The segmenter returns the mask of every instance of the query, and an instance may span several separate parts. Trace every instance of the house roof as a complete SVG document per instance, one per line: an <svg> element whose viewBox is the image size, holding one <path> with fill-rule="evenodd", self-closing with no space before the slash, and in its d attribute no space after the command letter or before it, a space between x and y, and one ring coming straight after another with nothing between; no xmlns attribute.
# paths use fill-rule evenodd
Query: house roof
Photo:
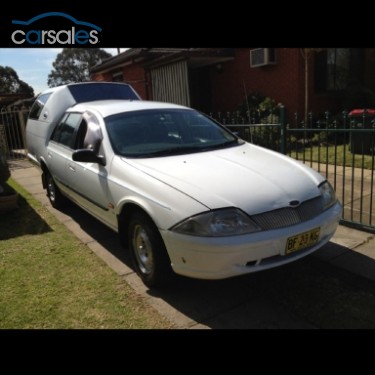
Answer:
<svg viewBox="0 0 375 375"><path fill-rule="evenodd" d="M132 48L106 60L90 69L92 73L102 73L120 68L126 65L134 63L141 63L144 67L149 67L166 64L176 59L187 59L192 67L208 65L226 61L234 58L234 49L202 48Z"/></svg>

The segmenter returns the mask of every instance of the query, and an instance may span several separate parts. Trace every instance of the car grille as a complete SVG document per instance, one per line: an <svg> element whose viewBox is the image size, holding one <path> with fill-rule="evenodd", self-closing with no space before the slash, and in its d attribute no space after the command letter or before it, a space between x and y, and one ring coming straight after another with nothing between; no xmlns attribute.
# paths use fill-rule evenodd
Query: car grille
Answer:
<svg viewBox="0 0 375 375"><path fill-rule="evenodd" d="M287 227L298 224L305 221L309 220L317 216L323 212L323 206L320 196L304 202L303 202L297 207L287 207L251 216L255 223L264 230L269 230Z"/></svg>

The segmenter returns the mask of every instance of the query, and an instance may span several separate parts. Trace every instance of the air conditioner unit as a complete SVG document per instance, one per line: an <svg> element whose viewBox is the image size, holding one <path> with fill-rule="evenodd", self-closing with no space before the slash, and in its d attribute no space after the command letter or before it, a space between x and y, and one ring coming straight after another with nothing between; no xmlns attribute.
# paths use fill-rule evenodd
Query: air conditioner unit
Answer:
<svg viewBox="0 0 375 375"><path fill-rule="evenodd" d="M257 48L259 49L254 49L250 50L250 65L252 68L264 66L269 65L276 64L276 59L275 48Z"/></svg>

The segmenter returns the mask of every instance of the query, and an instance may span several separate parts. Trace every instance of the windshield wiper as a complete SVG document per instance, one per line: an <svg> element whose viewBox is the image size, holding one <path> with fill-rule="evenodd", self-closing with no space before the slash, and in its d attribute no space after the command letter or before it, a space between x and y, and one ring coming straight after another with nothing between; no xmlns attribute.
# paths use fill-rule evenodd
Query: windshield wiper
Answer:
<svg viewBox="0 0 375 375"><path fill-rule="evenodd" d="M229 141L224 143L212 145L202 146L196 146L176 147L172 147L156 151L130 155L127 155L127 157L138 158L146 158L164 156L178 155L185 154L202 152L214 150L224 148L231 147L235 145L242 144L238 140Z"/></svg>
<svg viewBox="0 0 375 375"><path fill-rule="evenodd" d="M231 141L230 141L222 143L223 144L213 145L212 147L213 149L217 149L231 147L236 145L240 145L244 143L240 141L242 140L236 139Z"/></svg>
<svg viewBox="0 0 375 375"><path fill-rule="evenodd" d="M192 146L190 147L173 147L160 150L148 153L143 154L142 156L145 157L153 157L162 156L177 155L181 154L198 152L202 150L202 147Z"/></svg>

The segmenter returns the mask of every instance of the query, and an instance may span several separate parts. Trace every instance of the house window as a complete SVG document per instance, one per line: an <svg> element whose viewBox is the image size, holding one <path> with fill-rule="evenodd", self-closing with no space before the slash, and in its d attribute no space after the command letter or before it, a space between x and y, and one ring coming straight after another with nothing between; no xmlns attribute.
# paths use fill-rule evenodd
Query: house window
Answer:
<svg viewBox="0 0 375 375"><path fill-rule="evenodd" d="M113 73L112 77L112 81L115 82L122 82L124 81L123 72L121 71L119 72Z"/></svg>
<svg viewBox="0 0 375 375"><path fill-rule="evenodd" d="M349 82L351 63L351 49L347 48L329 48L324 51L315 54L315 89L317 92L336 91L345 90Z"/></svg>
<svg viewBox="0 0 375 375"><path fill-rule="evenodd" d="M349 79L350 55L350 49L346 48L329 48L327 51L327 90L344 90L347 86Z"/></svg>

